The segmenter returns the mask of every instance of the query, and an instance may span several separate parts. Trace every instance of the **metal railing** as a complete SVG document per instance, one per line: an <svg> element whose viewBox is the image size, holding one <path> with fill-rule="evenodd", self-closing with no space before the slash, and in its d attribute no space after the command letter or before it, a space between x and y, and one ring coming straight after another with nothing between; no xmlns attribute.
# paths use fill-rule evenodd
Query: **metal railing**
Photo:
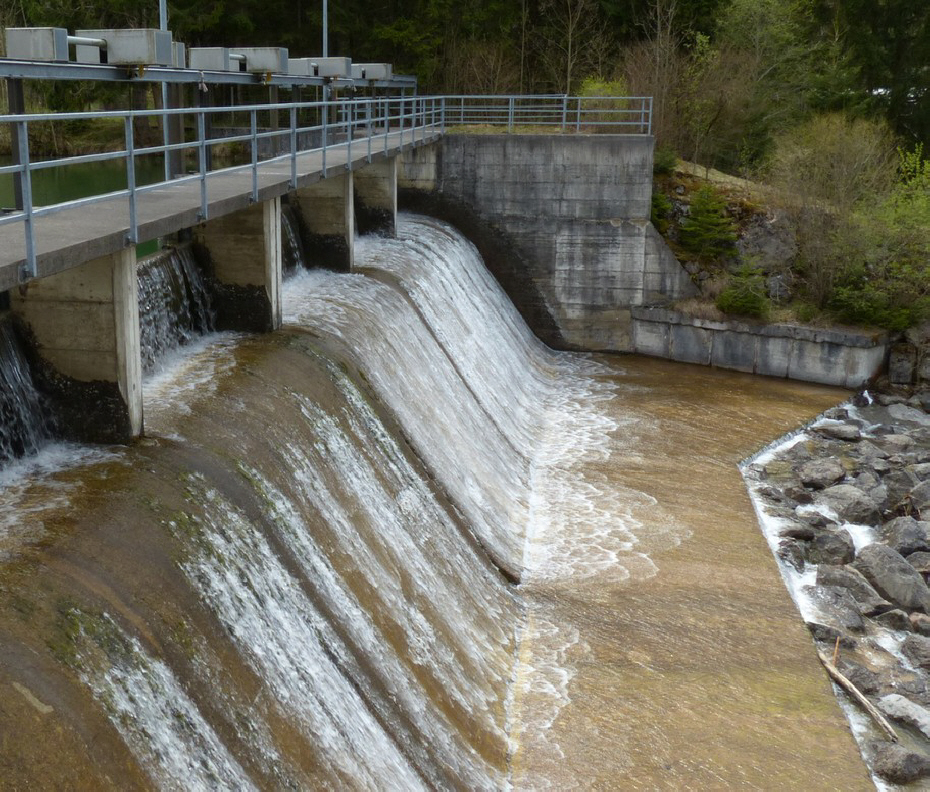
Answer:
<svg viewBox="0 0 930 792"><path fill-rule="evenodd" d="M139 242L138 200L145 192L187 182L200 183L200 221L209 219L209 185L217 174L251 172L250 200L259 200L259 177L263 168L270 164L289 162L291 189L297 189L300 157L319 152L323 179L330 173L334 149L345 150L345 169L353 168L353 155L370 161L375 152L413 144L453 127L478 125L515 131L542 129L548 132L605 132L648 135L651 127L651 98L630 97L500 96L413 96L372 98L154 110L1 115L0 124L10 125L16 164L0 167L0 177L11 174L18 188L19 205L0 214L0 226L22 222L25 242L25 261L19 276L20 283L36 276L35 218L124 196L127 200L128 226L126 245ZM120 118L123 126L123 149L37 161L30 156L30 125ZM33 175L41 170L112 161L124 163L127 188L82 198L38 207L33 200ZM135 127L138 120L156 118L161 126L170 123L173 116L192 117L194 122L186 139L155 145L137 145ZM139 186L136 169L141 158L154 156L180 160L183 172L174 173L174 178ZM211 159L215 146L245 143L249 161L213 169ZM248 131L222 136L211 134L212 120L248 117Z"/></svg>

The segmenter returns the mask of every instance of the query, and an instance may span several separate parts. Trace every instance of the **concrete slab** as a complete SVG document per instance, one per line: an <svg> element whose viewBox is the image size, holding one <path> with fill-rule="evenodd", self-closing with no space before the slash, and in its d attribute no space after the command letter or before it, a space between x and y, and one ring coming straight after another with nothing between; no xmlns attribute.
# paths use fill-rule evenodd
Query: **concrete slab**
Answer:
<svg viewBox="0 0 930 792"><path fill-rule="evenodd" d="M34 218L38 277L44 277L126 248L129 229L128 198L109 198L86 206L68 208ZM169 184L140 193L136 202L140 240L154 239L200 223L201 200L199 179ZM300 153L297 158L297 187L306 187L327 176L341 174L369 164L368 137L352 140L351 148L345 143L327 147L325 175L321 150ZM247 208L252 204L252 175L250 165L240 169L209 174L207 178L208 218L214 218ZM19 285L19 270L25 259L25 238L22 222L0 226L0 292ZM440 138L438 128L417 129L414 142L410 130L391 133L385 142L383 137L372 137L371 162L396 156L401 151L431 143ZM290 192L291 160L258 163L258 202L270 200Z"/></svg>

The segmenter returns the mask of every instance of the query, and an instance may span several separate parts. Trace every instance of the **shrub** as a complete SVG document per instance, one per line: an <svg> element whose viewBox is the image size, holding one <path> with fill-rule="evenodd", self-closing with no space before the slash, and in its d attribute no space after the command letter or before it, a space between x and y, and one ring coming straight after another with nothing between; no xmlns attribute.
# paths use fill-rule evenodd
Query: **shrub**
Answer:
<svg viewBox="0 0 930 792"><path fill-rule="evenodd" d="M669 221L668 217L672 208L672 202L662 191L654 190L652 195L651 204L651 221L653 225L660 233L664 234L667 230L669 225Z"/></svg>
<svg viewBox="0 0 930 792"><path fill-rule="evenodd" d="M770 302L767 296L764 274L752 264L745 264L731 276L728 284L717 298L716 305L724 313L748 316L764 319L768 316L771 306Z"/></svg>
<svg viewBox="0 0 930 792"><path fill-rule="evenodd" d="M680 231L680 242L685 249L704 261L716 259L733 251L736 240L735 224L725 211L725 203L722 197L709 186L704 186L695 193L691 202L689 216L682 221Z"/></svg>
<svg viewBox="0 0 930 792"><path fill-rule="evenodd" d="M660 146L655 149L654 156L653 173L656 175L667 175L673 173L677 165L678 157L674 149L666 146Z"/></svg>

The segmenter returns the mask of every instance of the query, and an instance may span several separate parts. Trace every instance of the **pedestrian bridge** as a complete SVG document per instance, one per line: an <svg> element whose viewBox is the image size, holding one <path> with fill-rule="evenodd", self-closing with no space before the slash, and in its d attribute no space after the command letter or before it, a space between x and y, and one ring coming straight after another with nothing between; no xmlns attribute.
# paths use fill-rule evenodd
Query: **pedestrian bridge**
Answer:
<svg viewBox="0 0 930 792"><path fill-rule="evenodd" d="M12 165L0 167L0 176L14 179L16 205L0 214L0 289L46 364L76 393L85 393L89 412L112 410L113 417L97 416L94 424L115 427L103 440L124 440L142 433L141 362L139 343L137 243L153 240L193 239L205 253L213 279L236 293L244 304L242 330L274 330L281 322L282 244L281 201L290 203L327 266L348 272L352 268L356 204L379 222L382 231L392 235L397 215L398 161L452 131L543 134L554 138L580 133L606 141L621 135L638 138L651 163L650 98L538 96L374 96L320 101L180 108L124 112L16 114L0 115L0 124L9 125L16 155ZM108 161L124 168L125 189L52 205L38 206L34 200L33 179L41 170ZM29 143L38 127L77 121L122 126L122 148L41 161L33 156ZM607 174L618 152L606 151L593 161L586 152L584 168L600 172L621 192L624 186ZM143 158L163 160L165 178L141 185L137 176ZM514 161L506 178L519 183L530 176L525 163ZM152 117L156 128L172 127L175 132L159 145L151 145ZM636 212L648 219L648 199ZM637 167L651 185L651 168ZM563 183L560 172L548 180Z"/></svg>

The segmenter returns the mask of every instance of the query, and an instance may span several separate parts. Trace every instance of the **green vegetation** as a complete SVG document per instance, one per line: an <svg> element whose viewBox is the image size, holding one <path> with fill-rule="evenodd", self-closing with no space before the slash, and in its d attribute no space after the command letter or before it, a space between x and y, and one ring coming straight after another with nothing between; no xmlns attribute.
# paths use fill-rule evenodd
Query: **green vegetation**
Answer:
<svg viewBox="0 0 930 792"><path fill-rule="evenodd" d="M655 97L654 127L659 142L690 160L731 171L756 167L767 159L777 135L818 114L840 110L858 117L882 118L908 146L930 141L930 69L930 5L923 0L892 0L878 5L870 0L499 0L414 0L407 3L343 0L329 8L330 52L348 55L359 61L390 61L398 73L416 73L423 91L454 93L579 93L602 97L600 90ZM263 0L174 0L169 3L169 25L176 39L192 46L276 45L288 47L293 57L321 54L322 4ZM18 0L0 7L0 27L26 25L76 28L157 26L157 4L110 0L76 3L65 0ZM48 106L64 110L126 103L125 87L69 83L41 89ZM134 108L156 100L142 87L131 99Z"/></svg>
<svg viewBox="0 0 930 792"><path fill-rule="evenodd" d="M759 319L767 319L771 308L771 304L767 296L764 274L755 266L751 264L741 266L730 278L728 284L721 292L716 301L717 308L727 314L733 314L752 317Z"/></svg>
<svg viewBox="0 0 930 792"><path fill-rule="evenodd" d="M709 186L705 185L696 192L692 199L688 216L681 223L679 236L682 247L701 261L708 262L715 260L733 251L736 240L736 234L733 220L726 214L726 205L722 196Z"/></svg>

